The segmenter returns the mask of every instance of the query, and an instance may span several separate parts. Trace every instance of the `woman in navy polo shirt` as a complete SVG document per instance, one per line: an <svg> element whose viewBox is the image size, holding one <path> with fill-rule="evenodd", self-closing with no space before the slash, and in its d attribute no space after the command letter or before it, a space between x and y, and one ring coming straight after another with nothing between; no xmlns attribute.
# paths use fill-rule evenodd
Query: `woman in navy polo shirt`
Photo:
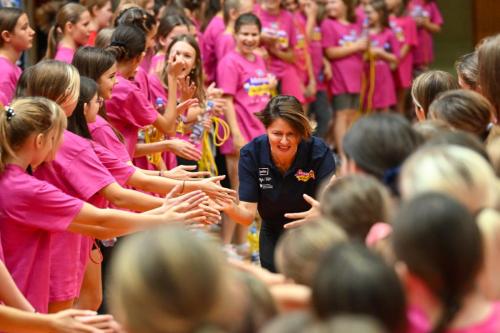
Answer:
<svg viewBox="0 0 500 333"><path fill-rule="evenodd" d="M264 110L257 115L266 127L267 134L257 137L241 149L239 164L239 204L235 203L224 208L225 213L235 222L245 225L251 224L258 210L263 221L260 236L260 252L261 264L265 268L275 272L274 257L274 248L283 230L283 225L291 221L284 216L285 213L301 212L309 209L309 205L303 198L303 194L314 196L323 180L328 180L335 170L335 164L332 154L327 146L321 139L311 136L312 129L299 101L293 96L277 96L270 101Z"/></svg>

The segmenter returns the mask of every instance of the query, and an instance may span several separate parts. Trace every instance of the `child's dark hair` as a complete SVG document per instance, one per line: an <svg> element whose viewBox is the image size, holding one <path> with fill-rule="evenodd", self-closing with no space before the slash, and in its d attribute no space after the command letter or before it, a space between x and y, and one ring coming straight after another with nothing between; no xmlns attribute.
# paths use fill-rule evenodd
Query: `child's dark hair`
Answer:
<svg viewBox="0 0 500 333"><path fill-rule="evenodd" d="M321 320L340 314L350 314L369 315L379 320L389 332L403 332L406 326L406 307L404 290L396 273L392 267L388 266L384 260L360 243L355 242L336 245L326 253L318 266L318 270L313 283L312 296L312 303L314 311Z"/></svg>
<svg viewBox="0 0 500 333"><path fill-rule="evenodd" d="M347 13L346 17L349 22L351 23L355 23L357 19L355 12L355 0L342 0L342 1L347 8Z"/></svg>
<svg viewBox="0 0 500 333"><path fill-rule="evenodd" d="M420 145L424 140L412 127L409 121L400 115L394 114L373 114L362 118L355 123L346 134L343 140L344 151L347 158L354 160L357 166L365 172L374 176L380 180L392 190L394 194L398 194L397 185L397 181L399 174L399 170L405 159L413 153Z"/></svg>
<svg viewBox="0 0 500 333"><path fill-rule="evenodd" d="M234 10L238 12L241 6L241 1L239 0L225 0L223 6L223 16L224 24L227 26L229 22L230 18L231 10Z"/></svg>
<svg viewBox="0 0 500 333"><path fill-rule="evenodd" d="M222 8L222 5L220 0L208 0L207 3L201 24L201 25L200 29L203 33L210 22Z"/></svg>
<svg viewBox="0 0 500 333"><path fill-rule="evenodd" d="M184 42L189 44L194 49L196 54L194 67L188 75L191 83L192 82L196 85L196 89L195 96L203 106L205 102L205 94L203 72L203 66L201 58L201 52L197 40L191 35L184 34L175 37L172 41L167 50L166 55L166 61L168 61L171 50L174 45L179 42ZM167 85L167 66L165 66L162 75L162 79L165 85Z"/></svg>
<svg viewBox="0 0 500 333"><path fill-rule="evenodd" d="M483 252L481 235L478 227L473 217L466 208L455 200L443 194L435 193L427 193L416 197L407 203L403 205L393 223L393 244L395 253L398 259L404 262L412 274L419 277L442 303L443 314L431 332L436 333L446 332L447 328L461 308L465 296L475 288L476 278L482 267L483 261Z"/></svg>
<svg viewBox="0 0 500 333"><path fill-rule="evenodd" d="M88 139L92 139L84 113L85 104L89 104L92 99L98 92L98 85L94 80L84 76L80 76L80 92L78 101L74 111L68 119L67 129L72 132L80 136Z"/></svg>
<svg viewBox="0 0 500 333"><path fill-rule="evenodd" d="M115 56L110 51L103 49L89 46L85 46L78 49L75 54L72 63L79 71L80 75L85 76L94 80L97 82L102 75L113 66L116 62Z"/></svg>
<svg viewBox="0 0 500 333"><path fill-rule="evenodd" d="M13 32L17 23L19 19L24 13L21 9L13 7L2 7L0 10L0 33L4 31ZM0 47L2 47L4 43L4 39L0 36Z"/></svg>
<svg viewBox="0 0 500 333"><path fill-rule="evenodd" d="M390 14L385 0L371 0L370 5L377 13L379 15L380 21L381 26L385 28L390 28L389 21L389 16Z"/></svg>
<svg viewBox="0 0 500 333"><path fill-rule="evenodd" d="M478 50L479 78L479 84L481 88L481 93L491 102L495 109L495 115L497 119L500 119L500 94L498 93L500 90L500 34L487 38Z"/></svg>
<svg viewBox="0 0 500 333"><path fill-rule="evenodd" d="M135 26L129 25L120 25L113 32L111 41L110 46L105 49L110 51L115 57L118 62L125 61L136 58L142 54L145 50L146 45L146 41L144 32Z"/></svg>
<svg viewBox="0 0 500 333"><path fill-rule="evenodd" d="M468 86L472 89L476 91L478 83L479 70L478 57L477 52L473 52L462 56L457 60L455 64L455 68L460 79Z"/></svg>
<svg viewBox="0 0 500 333"><path fill-rule="evenodd" d="M184 26L188 27L192 24L191 23L189 19L182 15L172 14L173 15L168 15L164 16L160 19L159 24L157 35L157 39L168 36L173 29L178 26Z"/></svg>
<svg viewBox="0 0 500 333"><path fill-rule="evenodd" d="M468 132L473 134L485 141L489 133L489 126L491 122L494 111L493 107L489 101L478 93L468 90L458 89L443 93L436 98L430 106L429 111L429 115L434 119L438 119L444 121L454 128Z"/></svg>
<svg viewBox="0 0 500 333"><path fill-rule="evenodd" d="M262 28L262 27L261 23L259 19L255 14L251 13L245 13L241 15L240 15L235 22L234 30L236 34L239 32L242 26L250 25L254 25L258 27L259 32L261 32Z"/></svg>
<svg viewBox="0 0 500 333"><path fill-rule="evenodd" d="M408 5L410 1L411 0L402 0L401 2L401 6L394 12L395 16L399 17L404 16L407 10Z"/></svg>
<svg viewBox="0 0 500 333"><path fill-rule="evenodd" d="M137 7L130 7L120 12L115 21L115 27L122 25L132 25L142 30L146 34L153 30L156 24L156 20L154 16L145 11L143 8Z"/></svg>
<svg viewBox="0 0 500 333"><path fill-rule="evenodd" d="M328 185L322 194L320 207L322 216L335 222L346 232L349 238L364 242L367 235L373 225L378 222L389 222L391 208L390 205L390 195L388 191L378 180L371 176L365 175L352 175L343 177ZM363 210L358 208L363 206Z"/></svg>

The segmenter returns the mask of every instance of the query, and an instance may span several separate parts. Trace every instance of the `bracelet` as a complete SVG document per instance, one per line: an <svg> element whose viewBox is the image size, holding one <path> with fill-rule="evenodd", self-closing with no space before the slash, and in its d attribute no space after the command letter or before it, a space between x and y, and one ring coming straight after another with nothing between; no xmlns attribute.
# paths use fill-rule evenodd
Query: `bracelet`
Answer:
<svg viewBox="0 0 500 333"><path fill-rule="evenodd" d="M182 188L180 193L183 194L185 186L185 182L187 181L183 180L182 184Z"/></svg>

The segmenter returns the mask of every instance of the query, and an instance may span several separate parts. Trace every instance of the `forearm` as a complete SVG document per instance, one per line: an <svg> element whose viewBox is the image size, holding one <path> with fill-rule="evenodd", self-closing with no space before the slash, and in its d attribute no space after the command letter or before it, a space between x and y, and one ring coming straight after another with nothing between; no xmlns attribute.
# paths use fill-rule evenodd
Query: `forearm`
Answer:
<svg viewBox="0 0 500 333"><path fill-rule="evenodd" d="M167 79L168 81L168 98L165 112L162 116L168 126L168 129L166 134L170 136L175 135L177 114L177 82L175 78L173 78L169 75Z"/></svg>
<svg viewBox="0 0 500 333"><path fill-rule="evenodd" d="M235 134L241 132L239 126L237 122L237 119L234 107L234 99L231 97L224 98L228 101L227 106L229 106L225 109L225 113L226 119L231 131L231 133Z"/></svg>
<svg viewBox="0 0 500 333"><path fill-rule="evenodd" d="M411 46L409 44L405 44L401 47L400 54L400 58L401 60L406 58L410 52L411 50Z"/></svg>
<svg viewBox="0 0 500 333"><path fill-rule="evenodd" d="M52 323L48 316L26 312L16 309L10 308L6 306L0 305L0 330L6 332L40 333L53 332Z"/></svg>
<svg viewBox="0 0 500 333"><path fill-rule="evenodd" d="M439 33L441 30L441 26L437 24L433 23L429 21L425 21L422 27L429 32L435 34L435 33Z"/></svg>
<svg viewBox="0 0 500 333"><path fill-rule="evenodd" d="M336 59L343 58L355 53L359 51L355 45L347 45L349 46L333 47L328 47L325 52L326 57L331 60Z"/></svg>
<svg viewBox="0 0 500 333"><path fill-rule="evenodd" d="M164 195L171 191L175 186L182 183L182 181L172 179L163 177L153 176L148 175L136 170L127 182L127 185L149 192L158 193L156 194Z"/></svg>
<svg viewBox="0 0 500 333"><path fill-rule="evenodd" d="M3 262L0 261L0 301L6 305L21 310L31 312L35 312L33 307L24 296L18 288L15 282L5 266Z"/></svg>
<svg viewBox="0 0 500 333"><path fill-rule="evenodd" d="M399 63L398 62L398 58L393 54L385 51L383 51L378 54L378 58L390 63L395 64Z"/></svg>
<svg viewBox="0 0 500 333"><path fill-rule="evenodd" d="M150 154L167 151L168 149L168 144L167 140L162 140L162 141L151 143L140 143L136 144L136 148L135 150L134 157L139 157L144 156Z"/></svg>
<svg viewBox="0 0 500 333"><path fill-rule="evenodd" d="M255 218L255 213L241 206L241 204L237 205L238 204L234 204L228 209L224 210L224 213L232 220L237 223L245 226L249 226L253 221Z"/></svg>
<svg viewBox="0 0 500 333"><path fill-rule="evenodd" d="M163 199L144 193L135 190L127 189L123 189L121 192L120 197L116 199L113 203L117 208L128 209L134 211L144 212L158 207L163 204Z"/></svg>
<svg viewBox="0 0 500 333"><path fill-rule="evenodd" d="M295 55L293 51L294 50L288 49L290 50L283 51L279 49L272 49L271 53L278 58L284 61L289 63L293 63L295 60Z"/></svg>

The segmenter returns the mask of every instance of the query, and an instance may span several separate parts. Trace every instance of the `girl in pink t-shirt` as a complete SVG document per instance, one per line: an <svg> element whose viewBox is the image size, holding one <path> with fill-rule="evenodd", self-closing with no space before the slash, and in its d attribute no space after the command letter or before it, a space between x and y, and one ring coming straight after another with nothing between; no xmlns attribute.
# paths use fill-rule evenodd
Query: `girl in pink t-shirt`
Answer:
<svg viewBox="0 0 500 333"><path fill-rule="evenodd" d="M408 316L409 323L407 332L412 333L438 332L455 333L492 333L500 331L500 303L487 300L477 288L477 281L484 264L483 245L480 231L475 219L465 206L448 196L438 193L428 193L416 197L402 206L393 223L393 241L394 253L398 261L398 271L406 287L409 307Z"/></svg>
<svg viewBox="0 0 500 333"><path fill-rule="evenodd" d="M373 0L370 4L365 7L366 11L370 44L368 61L365 61L364 89L363 93L364 99L363 109L369 112L373 110L383 112L396 105L396 91L393 79L392 69L396 69L398 61L399 45L394 34L389 25L389 16L385 0Z"/></svg>
<svg viewBox="0 0 500 333"><path fill-rule="evenodd" d="M190 106L195 100L189 99L177 107L176 103L177 89L177 77L184 66L182 61L172 57L171 66L167 66L166 75L169 82L169 95L167 101L166 110L163 115L157 111L153 105L134 82L128 79L133 77L142 59L142 55L145 49L145 37L143 32L134 26L120 25L114 31L111 44L107 49L115 55L117 62L117 82L112 91L112 97L105 102L107 115L111 124L123 135L128 152L131 158L154 152L162 152L165 148L152 145L147 146L137 151L138 135L139 129L152 124L162 133L171 137L175 132L175 120L178 112Z"/></svg>
<svg viewBox="0 0 500 333"><path fill-rule="evenodd" d="M412 17L407 14L407 8L408 0L386 0L387 6L391 14L390 19L390 25L395 35L398 42L400 51L398 56L399 60L399 64L394 76L394 80L396 85L398 102L397 111L403 115L405 112L405 104L413 78L413 56L415 48L418 47L418 40L416 23Z"/></svg>
<svg viewBox="0 0 500 333"><path fill-rule="evenodd" d="M204 32L202 37L203 41L202 54L203 63L206 76L206 82L209 83L215 82L215 76L216 72L217 64L215 60L215 53L216 41L217 37L224 32L225 28L222 11L221 11L215 15L207 26Z"/></svg>
<svg viewBox="0 0 500 333"><path fill-rule="evenodd" d="M295 59L294 49L297 43L296 35L296 31L291 13L281 9L279 0L265 0L260 4L255 5L254 13L259 17L262 25L262 32L261 41L269 55L269 70L279 79L280 94L295 96L301 103L305 103L304 90L300 82L301 82L294 65Z"/></svg>
<svg viewBox="0 0 500 333"><path fill-rule="evenodd" d="M335 141L337 149L339 153L343 152L341 144L343 136L353 121L359 106L359 95L361 91L361 81L363 70L363 63L362 54L368 49L368 41L367 36L362 36L360 27L356 22L356 18L354 12L354 4L353 0L332 0L327 3L326 9L326 13L328 17L324 19L321 25L323 49L326 56L330 61L332 68L332 78L330 86L330 91L333 96L333 108L336 113L335 128Z"/></svg>
<svg viewBox="0 0 500 333"><path fill-rule="evenodd" d="M55 103L40 97L15 100L10 107L0 111L0 144L2 155L0 166L0 186L10 190L0 192L0 232L6 265L19 288L38 312L46 313L48 309L51 265L51 251L54 234L65 230L105 239L170 222L179 217L172 214L172 210L158 215L141 215L109 209L102 210L64 193L47 182L36 179L27 173L26 169L35 169L42 163L53 159L62 139L62 134L66 121L63 111Z"/></svg>
<svg viewBox="0 0 500 333"><path fill-rule="evenodd" d="M408 8L410 15L414 18L418 28L418 47L414 49L414 64L416 69L425 71L434 59L433 38L433 34L439 33L444 22L441 14L435 0L411 0Z"/></svg>
<svg viewBox="0 0 500 333"><path fill-rule="evenodd" d="M56 18L56 23L50 30L48 36L48 44L45 58L59 60L67 63L71 63L74 54L79 47L86 44L88 40L90 32L89 28L90 20L90 14L84 6L76 3L70 3L63 6L58 12Z"/></svg>
<svg viewBox="0 0 500 333"><path fill-rule="evenodd" d="M0 30L1 34L0 41L0 73L0 103L6 105L12 100L17 82L22 71L16 64L23 52L31 48L34 35L34 31L30 26L27 14L17 8L0 8Z"/></svg>

